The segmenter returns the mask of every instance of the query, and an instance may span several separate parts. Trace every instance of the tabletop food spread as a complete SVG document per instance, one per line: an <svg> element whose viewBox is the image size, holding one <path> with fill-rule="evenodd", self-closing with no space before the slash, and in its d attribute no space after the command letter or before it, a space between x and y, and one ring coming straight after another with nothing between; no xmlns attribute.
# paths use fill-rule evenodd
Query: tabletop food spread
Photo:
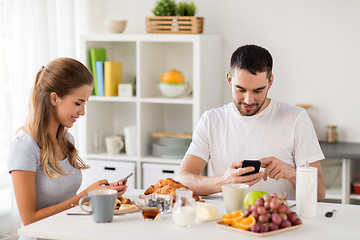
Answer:
<svg viewBox="0 0 360 240"><path fill-rule="evenodd" d="M110 223L95 223L90 216L79 216L91 214L86 213L78 206L50 217L18 229L19 236L53 239L143 239L147 231L160 232L164 233L156 239L168 239L160 237L172 233L174 239L197 239L203 235L208 239L230 238L246 236L247 239L256 239L261 236L270 239L302 239L308 236L328 236L332 239L337 236L352 236L352 232L359 227L349 218L344 218L343 214L347 212L360 213L360 206L339 204L318 203L317 214L313 219L303 219L297 214L295 201L284 201L280 199L277 193L265 194L246 206L245 210L239 210L227 213L225 209L223 198L221 193L208 196L200 197L188 187L170 178L158 181L144 190L130 189L125 195L117 199L114 208L114 220ZM90 230L84 231L80 229L86 228ZM188 199L183 198L188 195Z"/></svg>

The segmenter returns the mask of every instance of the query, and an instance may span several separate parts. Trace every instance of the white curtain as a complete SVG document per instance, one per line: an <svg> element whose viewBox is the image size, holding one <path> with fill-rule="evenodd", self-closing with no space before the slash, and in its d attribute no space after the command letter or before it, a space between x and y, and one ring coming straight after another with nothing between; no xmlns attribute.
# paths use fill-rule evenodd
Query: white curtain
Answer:
<svg viewBox="0 0 360 240"><path fill-rule="evenodd" d="M29 94L36 74L40 67L56 57L75 57L76 53L75 28L74 14L75 10L74 4L74 0L8 0L8 23L9 21L8 44L9 87L10 105L11 113L8 115L11 122L11 136L13 137L17 129L23 125L28 112L28 104ZM17 238L17 230L21 225L15 201L13 199L12 214L12 235L13 239Z"/></svg>

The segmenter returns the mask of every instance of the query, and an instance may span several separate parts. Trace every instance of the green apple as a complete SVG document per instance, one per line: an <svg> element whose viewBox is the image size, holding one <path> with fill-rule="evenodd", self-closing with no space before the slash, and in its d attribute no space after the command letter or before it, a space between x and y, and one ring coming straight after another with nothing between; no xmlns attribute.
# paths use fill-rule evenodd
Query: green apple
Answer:
<svg viewBox="0 0 360 240"><path fill-rule="evenodd" d="M262 197L266 194L267 194L266 192L262 191L251 191L247 193L244 199L244 208L246 208L246 206L255 204L256 200L261 197Z"/></svg>

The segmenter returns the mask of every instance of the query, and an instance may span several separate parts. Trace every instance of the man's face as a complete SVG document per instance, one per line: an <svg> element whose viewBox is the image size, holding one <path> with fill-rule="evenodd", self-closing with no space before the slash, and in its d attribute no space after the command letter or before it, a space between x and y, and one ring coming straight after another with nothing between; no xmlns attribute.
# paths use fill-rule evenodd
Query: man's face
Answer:
<svg viewBox="0 0 360 240"><path fill-rule="evenodd" d="M232 97L235 105L241 115L246 116L252 116L262 111L268 104L264 104L267 98L267 93L271 86L273 81L273 74L268 80L266 72L257 73L255 76L246 70L236 69L230 73L227 73L227 79L230 86L232 90Z"/></svg>

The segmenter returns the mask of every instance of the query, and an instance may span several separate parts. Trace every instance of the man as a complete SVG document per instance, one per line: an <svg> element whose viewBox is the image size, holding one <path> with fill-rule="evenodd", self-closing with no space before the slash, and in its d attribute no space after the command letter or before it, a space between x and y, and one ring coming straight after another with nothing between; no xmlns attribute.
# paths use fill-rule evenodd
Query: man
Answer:
<svg viewBox="0 0 360 240"><path fill-rule="evenodd" d="M221 107L207 111L203 114L194 132L192 142L183 160L176 178L190 187L200 195L207 195L223 191L221 185L228 183L242 183L249 184L252 190L261 190L270 193L275 192L279 193L286 192L289 199L295 199L296 175L296 167L305 165L309 161L310 166L318 168L318 201L322 201L325 196L325 189L320 162L324 157L311 121L307 113L304 109L268 98L267 94L273 83L274 79L272 72L272 57L266 49L255 45L247 45L238 48L232 55L230 63L230 71L225 75L231 89L233 101ZM240 175L253 171L254 167L242 167L242 160L252 159L261 160L261 172L245 176ZM200 176L208 162L215 176Z"/></svg>

